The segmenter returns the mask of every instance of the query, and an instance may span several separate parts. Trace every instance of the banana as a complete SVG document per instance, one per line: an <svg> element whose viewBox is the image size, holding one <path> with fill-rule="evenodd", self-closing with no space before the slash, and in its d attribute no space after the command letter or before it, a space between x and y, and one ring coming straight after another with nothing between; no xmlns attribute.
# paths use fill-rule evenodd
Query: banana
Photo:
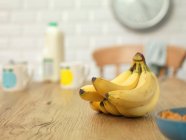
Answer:
<svg viewBox="0 0 186 140"><path fill-rule="evenodd" d="M123 82L128 79L128 78L132 73L136 64L134 63L136 62L133 62L130 68L127 70L123 72L113 79L110 81L116 84L118 83L118 84L122 82Z"/></svg>
<svg viewBox="0 0 186 140"><path fill-rule="evenodd" d="M90 102L90 107L95 111L100 112L99 106L100 102L94 102L90 101L89 104Z"/></svg>
<svg viewBox="0 0 186 140"><path fill-rule="evenodd" d="M149 101L148 103L142 106L137 107L128 109L124 108L122 107L124 106L116 106L116 107L121 114L128 117L140 117L145 115L153 110L157 103L159 99L160 94L160 90L159 87L158 87L155 94L153 96Z"/></svg>
<svg viewBox="0 0 186 140"><path fill-rule="evenodd" d="M105 106L106 111L113 115L120 116L121 114L114 105L113 105L107 100L103 100L104 108Z"/></svg>
<svg viewBox="0 0 186 140"><path fill-rule="evenodd" d="M80 90L79 93L81 98L85 100L92 101L101 101L105 98L99 94L95 91L95 88L91 85L85 85L87 86L83 86Z"/></svg>
<svg viewBox="0 0 186 140"><path fill-rule="evenodd" d="M157 82L155 81L157 80L154 74L153 73L146 70L147 71L143 71L140 77L139 83L137 87L137 88L130 90L122 90L112 91L107 94L107 98L113 105L118 106L123 106L123 108L130 108L144 105L145 104L150 100L155 93L157 89L159 86ZM142 64L143 66L144 68L144 64Z"/></svg>
<svg viewBox="0 0 186 140"><path fill-rule="evenodd" d="M109 113L105 108L102 100L99 105L99 108L101 112L105 114L109 114Z"/></svg>
<svg viewBox="0 0 186 140"><path fill-rule="evenodd" d="M86 85L82 87L81 88L79 91L80 97L85 100L92 101L102 101L103 99L104 98L100 96L96 90L93 85ZM126 71L122 73L112 80L111 82L118 84L126 80L131 74L134 68L135 64L134 62L133 62L129 70Z"/></svg>
<svg viewBox="0 0 186 140"><path fill-rule="evenodd" d="M106 93L111 92L109 91L122 90L129 90L135 88L137 86L140 75L140 66L139 62L136 62L136 67L132 74L129 74L129 78L123 82L117 83L117 84L110 81L106 80L102 78L97 78L93 77L92 80L92 82L97 92L104 97L105 97Z"/></svg>
<svg viewBox="0 0 186 140"><path fill-rule="evenodd" d="M111 81L106 80L102 78L92 78L92 81L93 85L87 85L82 87L79 92L81 97L82 98L86 100L90 101L90 105L93 110L104 113L105 114L110 114L118 116L123 115L123 116L132 117L138 117L146 115L148 113L153 110L157 103L160 95L160 91L158 81L156 77L150 70L146 64L145 59L143 55L139 53L137 53L133 58L133 63L130 69L125 72L121 73L121 74Z"/></svg>

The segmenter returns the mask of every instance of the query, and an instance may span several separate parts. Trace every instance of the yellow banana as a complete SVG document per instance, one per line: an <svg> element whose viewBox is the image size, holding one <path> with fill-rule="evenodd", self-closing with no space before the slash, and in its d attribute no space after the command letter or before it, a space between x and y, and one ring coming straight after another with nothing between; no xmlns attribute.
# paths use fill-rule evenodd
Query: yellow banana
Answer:
<svg viewBox="0 0 186 140"><path fill-rule="evenodd" d="M99 106L100 102L94 102L90 101L90 107L95 111L100 112Z"/></svg>
<svg viewBox="0 0 186 140"><path fill-rule="evenodd" d="M125 71L112 80L110 81L113 83L118 84L123 82L128 79L131 74L132 74L133 68L134 67L130 68L130 69ZM133 65L132 64L132 66L133 66Z"/></svg>
<svg viewBox="0 0 186 140"><path fill-rule="evenodd" d="M81 88L79 92L81 98L85 100L92 101L102 101L103 99L103 97L100 97L100 93L99 95L98 93L94 87L93 85L86 85L82 87ZM116 83L120 83L126 80L131 74L133 70L134 65L136 64L134 63L133 63L130 69L122 73L112 80L111 82Z"/></svg>
<svg viewBox="0 0 186 140"><path fill-rule="evenodd" d="M101 101L105 98L104 97L97 93L92 85L88 85L84 86L80 89L79 93L81 98L85 100L92 101Z"/></svg>
<svg viewBox="0 0 186 140"><path fill-rule="evenodd" d="M105 114L119 115L123 115L129 117L138 117L143 116L149 112L153 110L158 101L160 93L159 85L156 76L152 73L148 67L145 62L145 59L143 55L139 53L137 53L133 58L133 62L132 66L128 71L124 72L111 81L107 81L107 80L100 78L93 78L92 81L93 85L87 85L82 87L79 92L81 97L83 99L91 101L90 104L91 108L96 111L101 112Z"/></svg>
<svg viewBox="0 0 186 140"><path fill-rule="evenodd" d="M113 105L118 106L118 105L123 107L124 108L130 108L144 105L145 104L151 99L154 94L159 86L157 82L155 81L157 80L153 73L152 72L144 71L143 71L140 77L139 83L139 87L138 85L137 88L130 90L122 90L112 91L107 94L107 98Z"/></svg>
<svg viewBox="0 0 186 140"><path fill-rule="evenodd" d="M102 78L97 78L93 77L92 80L92 82L97 92L101 95L105 97L106 93L111 92L109 91L122 90L129 90L135 88L137 86L140 75L140 66L139 62L136 62L136 67L132 74L128 74L129 78L123 82L117 83L117 84L110 81L106 80Z"/></svg>
<svg viewBox="0 0 186 140"><path fill-rule="evenodd" d="M158 87L155 93L151 99L150 99L148 103L142 106L137 107L133 108L127 109L122 106L116 106L116 107L121 114L128 117L139 117L143 116L152 111L155 107L158 101L160 93L159 87Z"/></svg>
<svg viewBox="0 0 186 140"><path fill-rule="evenodd" d="M120 116L121 114L114 105L113 105L107 100L103 100L104 108L105 106L106 111L113 115L115 115Z"/></svg>
<svg viewBox="0 0 186 140"><path fill-rule="evenodd" d="M110 114L109 113L105 108L102 100L99 105L99 109L100 109L102 113L106 114Z"/></svg>

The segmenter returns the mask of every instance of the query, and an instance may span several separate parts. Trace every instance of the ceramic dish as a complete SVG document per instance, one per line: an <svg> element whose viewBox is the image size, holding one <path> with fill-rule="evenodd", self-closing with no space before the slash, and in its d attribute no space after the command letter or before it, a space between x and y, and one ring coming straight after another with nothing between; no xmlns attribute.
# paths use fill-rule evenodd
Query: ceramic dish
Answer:
<svg viewBox="0 0 186 140"><path fill-rule="evenodd" d="M180 114L181 115L185 115L186 113L186 107L181 107L183 108L174 108L161 111L156 114L156 121L159 128L163 135L170 139L171 140L186 140L186 121L175 120L167 119L163 118L160 116L162 112L169 110L169 111Z"/></svg>

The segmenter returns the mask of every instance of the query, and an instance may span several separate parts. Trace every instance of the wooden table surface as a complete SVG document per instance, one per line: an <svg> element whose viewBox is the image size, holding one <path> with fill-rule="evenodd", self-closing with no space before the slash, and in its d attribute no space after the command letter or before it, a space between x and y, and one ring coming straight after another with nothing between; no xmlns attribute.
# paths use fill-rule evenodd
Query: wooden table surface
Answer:
<svg viewBox="0 0 186 140"><path fill-rule="evenodd" d="M7 140L11 139L22 140L164 140L166 139L159 131L155 122L154 115L157 111L171 107L175 107L186 106L186 83L180 80L174 79L169 79L160 83L161 93L160 99L156 108L150 115L142 118L133 119L122 117L116 117L97 113L90 109L88 102L85 101L80 98L77 90L72 91L62 90L58 84L47 83L33 84L27 91L16 93L4 93L0 90L0 140Z"/></svg>

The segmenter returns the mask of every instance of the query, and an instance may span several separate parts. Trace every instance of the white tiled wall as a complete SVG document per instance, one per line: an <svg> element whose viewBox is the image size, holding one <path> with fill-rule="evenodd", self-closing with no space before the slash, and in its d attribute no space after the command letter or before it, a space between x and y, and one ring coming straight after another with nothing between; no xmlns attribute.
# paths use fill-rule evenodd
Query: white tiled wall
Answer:
<svg viewBox="0 0 186 140"><path fill-rule="evenodd" d="M37 73L37 69L39 64L39 60L41 56L41 51L44 45L44 35L47 23L50 21L57 21L65 35L66 61L75 60L79 60L91 64L92 71L90 75L97 74L97 71L94 63L91 57L92 50L96 48L111 44L132 43L144 43L151 39L157 39L165 41L169 43L176 44L186 47L186 23L186 0L171 0L173 10L171 10L170 15L166 22L159 27L152 31L146 32L141 32L141 33L132 31L120 25L115 19L112 13L110 4L111 0L0 0L0 64L2 65L11 59L18 60L24 60L28 61L34 65ZM179 76L186 80L186 66L179 72Z"/></svg>

